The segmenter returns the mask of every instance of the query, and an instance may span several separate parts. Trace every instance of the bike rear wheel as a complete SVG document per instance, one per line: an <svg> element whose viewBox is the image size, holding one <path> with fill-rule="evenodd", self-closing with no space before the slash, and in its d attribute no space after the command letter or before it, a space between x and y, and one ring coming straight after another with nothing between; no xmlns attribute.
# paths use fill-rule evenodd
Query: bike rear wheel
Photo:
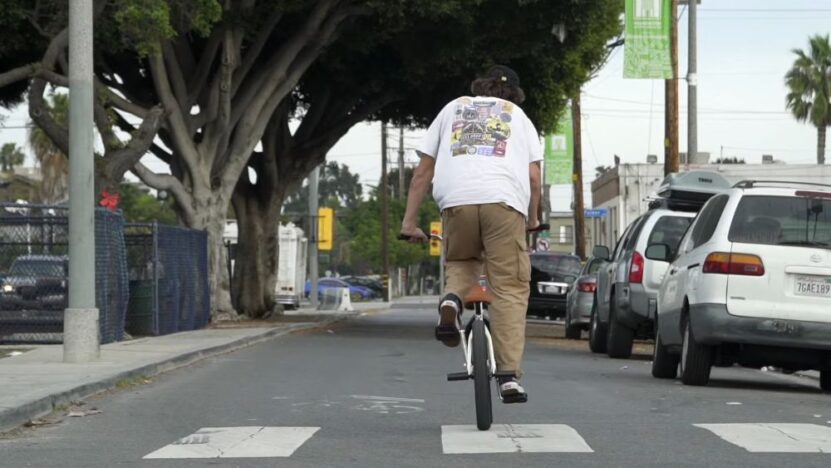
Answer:
<svg viewBox="0 0 831 468"><path fill-rule="evenodd" d="M475 392L475 399L477 426L479 430L488 430L491 426L493 418L492 413L492 403L490 381L490 368L488 364L488 349L485 332L485 325L483 320L474 320L472 327L473 346L472 347L472 358Z"/></svg>

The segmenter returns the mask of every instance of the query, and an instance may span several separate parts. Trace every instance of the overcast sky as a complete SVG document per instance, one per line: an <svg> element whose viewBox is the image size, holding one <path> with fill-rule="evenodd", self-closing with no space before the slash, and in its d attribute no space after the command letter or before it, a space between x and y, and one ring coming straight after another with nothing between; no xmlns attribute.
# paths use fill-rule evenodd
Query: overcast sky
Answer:
<svg viewBox="0 0 831 468"><path fill-rule="evenodd" d="M817 33L825 35L831 31L831 0L704 0L699 8L698 48L699 94L699 151L743 158L749 163L759 163L763 154L773 154L775 158L790 163L810 163L815 161L816 130L809 125L797 123L784 108L785 93L784 76L794 59L791 49L807 47L808 36ZM618 47L603 71L583 89L583 155L586 190L594 176L594 166L612 164L615 153L625 162L645 162L647 154L657 154L662 162L664 84L657 80L626 80L622 78L623 50ZM348 165L366 184L375 185L380 177L380 125L362 124L357 126L332 149L328 158ZM28 123L27 110L22 106L7 115L4 129L0 129L0 144L11 140L25 146L26 129L20 128ZM682 5L679 27L679 74L684 77L687 71L687 16ZM681 151L686 149L686 81L679 81L681 117L680 125ZM559 210L567 209L571 199L569 187L556 187L552 190L553 208ZM418 145L422 131L406 131L404 147L409 150ZM398 146L398 133L390 131L390 157L394 163ZM406 161L414 164L418 159L408 150Z"/></svg>

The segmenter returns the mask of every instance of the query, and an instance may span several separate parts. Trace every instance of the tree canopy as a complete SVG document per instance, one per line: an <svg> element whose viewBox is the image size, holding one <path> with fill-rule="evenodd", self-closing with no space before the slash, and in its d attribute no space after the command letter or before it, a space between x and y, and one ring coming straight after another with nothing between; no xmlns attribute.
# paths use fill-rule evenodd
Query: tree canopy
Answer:
<svg viewBox="0 0 831 468"><path fill-rule="evenodd" d="M370 118L415 125L425 125L447 101L466 93L471 79L493 63L504 63L519 71L528 99L523 107L541 130L553 125L569 97L605 54L604 45L621 31L622 1L474 0L241 0L230 3L213 0L95 0L96 93L95 123L105 151L96 160L98 187L116 190L126 171L132 171L149 186L170 193L185 225L209 230L212 304L219 311L230 310L229 285L224 283L221 238L225 215L232 204L240 224L239 281L233 291L249 301L236 301L244 312L257 315L270 306L276 259L275 223L285 196L295 190L309 171L324 161L326 153L354 124ZM8 0L0 22L9 38L0 48L0 103L18 102L25 91L33 119L64 153L69 143L65 127L50 116L44 97L47 85L66 86L67 59L66 0ZM148 150L168 165L171 173L154 173L140 160ZM553 24L566 24L566 40L561 43L551 32Z"/></svg>

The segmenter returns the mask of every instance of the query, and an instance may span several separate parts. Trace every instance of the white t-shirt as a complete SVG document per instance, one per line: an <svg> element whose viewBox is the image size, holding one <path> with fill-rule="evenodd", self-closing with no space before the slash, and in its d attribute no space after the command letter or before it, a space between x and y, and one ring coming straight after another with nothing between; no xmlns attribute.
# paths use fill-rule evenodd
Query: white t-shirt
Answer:
<svg viewBox="0 0 831 468"><path fill-rule="evenodd" d="M535 127L520 107L508 101L490 97L461 97L447 104L431 124L419 149L420 152L436 159L433 183L433 195L441 210L455 206L494 203L505 203L527 217L530 198L529 164L543 159L542 147Z"/></svg>

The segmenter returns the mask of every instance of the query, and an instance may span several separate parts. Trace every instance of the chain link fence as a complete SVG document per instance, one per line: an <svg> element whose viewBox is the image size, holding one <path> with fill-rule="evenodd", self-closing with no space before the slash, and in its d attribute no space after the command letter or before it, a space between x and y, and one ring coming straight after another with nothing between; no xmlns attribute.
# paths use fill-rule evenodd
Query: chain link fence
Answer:
<svg viewBox="0 0 831 468"><path fill-rule="evenodd" d="M127 314L127 331L133 335L153 336L198 329L207 325L210 319L210 302L208 277L207 232L158 224L126 224L124 237L127 248L127 258L130 286L130 302Z"/></svg>
<svg viewBox="0 0 831 468"><path fill-rule="evenodd" d="M58 343L62 341L63 315L68 303L68 208L64 206L52 206L17 204L0 204L0 343ZM96 242L95 265L96 305L100 312L101 343L107 343L123 339L128 295L127 272L123 231L124 225L122 215L98 208L95 213L95 230Z"/></svg>

